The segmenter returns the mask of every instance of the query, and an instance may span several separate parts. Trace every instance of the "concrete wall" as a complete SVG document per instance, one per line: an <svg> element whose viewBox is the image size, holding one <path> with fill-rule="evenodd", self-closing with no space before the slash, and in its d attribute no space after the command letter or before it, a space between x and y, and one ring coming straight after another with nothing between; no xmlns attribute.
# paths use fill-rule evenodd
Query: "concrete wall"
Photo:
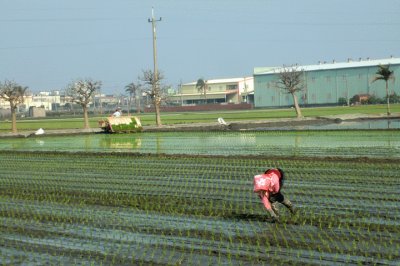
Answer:
<svg viewBox="0 0 400 266"><path fill-rule="evenodd" d="M31 106L29 109L29 116L32 117L46 117L46 115L45 108L43 108Z"/></svg>

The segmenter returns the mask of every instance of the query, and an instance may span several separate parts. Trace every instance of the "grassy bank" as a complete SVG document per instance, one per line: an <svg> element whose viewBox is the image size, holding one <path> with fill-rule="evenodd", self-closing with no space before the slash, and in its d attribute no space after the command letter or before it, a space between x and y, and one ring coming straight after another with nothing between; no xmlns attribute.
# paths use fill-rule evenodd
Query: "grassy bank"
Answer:
<svg viewBox="0 0 400 266"><path fill-rule="evenodd" d="M227 122L234 121L239 121L267 119L294 118L296 112L292 109L253 109L255 110L237 111L225 111L193 112L171 113L161 113L162 123L166 125L171 124L203 123L212 122L216 122L218 117L223 117ZM17 121L17 127L19 131L30 130L37 130L38 128L51 129L60 129L83 128L83 119L81 115L77 115L73 117L63 118L27 119L21 119ZM302 108L303 115L306 117L312 117L333 115L354 114L386 114L386 105L362 105L364 106L344 107L330 107L308 108ZM144 126L155 125L155 117L154 113L139 114L139 116ZM11 128L11 121L0 121L0 132L9 132ZM90 119L90 127L97 128L98 126L97 121L103 116L92 116ZM393 104L391 107L392 113L400 113L400 104Z"/></svg>

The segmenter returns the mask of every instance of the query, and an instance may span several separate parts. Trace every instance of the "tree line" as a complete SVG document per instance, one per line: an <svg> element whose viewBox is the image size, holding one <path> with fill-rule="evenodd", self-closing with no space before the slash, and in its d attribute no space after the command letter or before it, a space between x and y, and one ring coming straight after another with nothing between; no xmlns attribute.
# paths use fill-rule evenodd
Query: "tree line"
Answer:
<svg viewBox="0 0 400 266"><path fill-rule="evenodd" d="M137 109L140 113L140 96L144 93L151 98L155 110L157 126L162 126L160 111L161 103L166 99L163 93L163 89L160 82L164 79L162 72L158 72L155 76L152 70L143 70L142 75L138 77L138 81L128 84L125 88L130 96L129 105L134 97L138 107ZM84 128L89 129L88 107L94 93L99 90L102 84L101 81L95 81L88 78L86 79L79 79L70 83L67 87L66 93L72 103L76 103L82 107L84 118ZM303 118L298 101L297 93L305 89L304 77L304 70L300 69L296 66L287 67L283 66L279 71L277 80L275 84L276 87L292 95L296 114L299 119ZM18 106L24 102L24 96L28 87L22 86L13 81L6 81L0 84L0 98L9 102L11 111L12 125L11 129L13 133L17 133L16 120L16 111ZM394 71L390 70L390 66L379 65L372 83L380 80L385 82L387 111L387 116L391 115L390 107L391 95L389 95L388 81L394 79ZM208 88L207 80L202 78L197 81L196 87L200 93L204 95L205 101ZM371 101L375 99L378 104L378 99L370 97ZM143 90L142 81L146 86Z"/></svg>
<svg viewBox="0 0 400 266"><path fill-rule="evenodd" d="M164 77L160 71L155 78L151 70L143 70L142 74L138 78L138 82L133 82L124 87L130 96L130 103L133 96L140 105L139 98L142 92L150 97L155 108L156 118L156 124L161 127L160 110L161 103L165 98L160 84ZM83 129L89 129L88 107L92 100L95 92L99 91L102 85L102 81L96 81L89 78L80 78L68 84L65 91L70 102L77 104L82 107L84 122ZM4 82L0 82L0 98L8 102L10 106L11 116L11 129L12 133L18 133L16 118L17 107L24 103L24 97L28 88L17 83L15 81L5 80ZM140 82L142 82L147 86L143 86Z"/></svg>

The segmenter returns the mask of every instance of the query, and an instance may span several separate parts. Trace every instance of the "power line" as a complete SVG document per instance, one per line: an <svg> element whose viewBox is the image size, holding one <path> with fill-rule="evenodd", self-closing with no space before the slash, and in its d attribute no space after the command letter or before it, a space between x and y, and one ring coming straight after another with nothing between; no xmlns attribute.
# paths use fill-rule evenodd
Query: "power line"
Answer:
<svg viewBox="0 0 400 266"><path fill-rule="evenodd" d="M102 45L124 43L141 40L146 40L149 38L147 37L143 37L139 38L132 38L121 40L98 41L81 42L75 43L52 44L46 44L30 45L12 46L8 46L0 47L0 50L7 50L22 49L41 48L62 47L74 47L78 46L97 45Z"/></svg>
<svg viewBox="0 0 400 266"><path fill-rule="evenodd" d="M6 19L2 18L4 19L0 19L0 22L18 22L22 23L41 22L70 22L97 21L112 21L127 20L131 20L131 18L28 18L18 19L20 18L12 19Z"/></svg>

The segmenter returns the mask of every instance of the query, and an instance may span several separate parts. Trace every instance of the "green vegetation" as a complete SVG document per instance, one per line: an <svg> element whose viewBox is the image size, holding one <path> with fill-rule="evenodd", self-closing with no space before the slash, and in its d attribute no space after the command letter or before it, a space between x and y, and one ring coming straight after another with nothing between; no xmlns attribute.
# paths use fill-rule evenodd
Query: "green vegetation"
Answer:
<svg viewBox="0 0 400 266"><path fill-rule="evenodd" d="M5 265L398 265L400 244L399 183L400 174L399 135L397 131L324 131L216 132L112 134L102 134L75 136L56 136L4 139L0 141L0 262ZM293 217L285 208L281 208L281 222L276 224L271 221L258 197L252 191L252 177L269 167L282 167L288 176L283 189L298 210ZM173 113L163 114L164 123L216 122L218 116L230 121L288 117L293 117L293 110L256 110L236 112ZM70 128L83 128L83 118L22 120L17 124L27 130ZM303 109L304 116L320 116L355 113L386 114L384 106L367 106ZM152 124L154 114L145 114L140 116L143 124ZM98 117L91 120L92 126L97 128ZM399 113L400 107L397 103L392 110Z"/></svg>
<svg viewBox="0 0 400 266"><path fill-rule="evenodd" d="M6 265L34 264L65 265L307 265L396 265L399 260L400 230L398 183L400 176L399 160L303 158L227 156L148 155L123 153L18 152L0 151L0 231L0 261ZM285 208L281 208L281 224L272 223L258 198L252 191L252 176L271 166L284 168L288 177L283 191L297 207L297 215L291 216Z"/></svg>
<svg viewBox="0 0 400 266"><path fill-rule="evenodd" d="M138 132L142 131L142 127L139 120L135 117L116 117L118 118L112 117L114 118L107 118L103 120L99 121L99 125L105 132L126 133L134 132Z"/></svg>
<svg viewBox="0 0 400 266"><path fill-rule="evenodd" d="M245 155L295 157L329 157L352 158L362 157L379 158L400 158L400 135L398 130L355 130L351 131L345 130L319 131L287 131L244 131L240 132L234 131L202 132L149 132L133 134L93 134L62 136L48 136L24 138L14 138L0 139L0 150L39 151L55 151L84 152L101 151L105 153L122 152L161 154L177 154L196 155L201 154L223 156L241 156Z"/></svg>
<svg viewBox="0 0 400 266"><path fill-rule="evenodd" d="M114 125L112 126L113 130L113 131L118 132L137 132L141 131L141 127L138 127L136 123L137 122L133 120L130 124L124 124Z"/></svg>
<svg viewBox="0 0 400 266"><path fill-rule="evenodd" d="M223 117L228 123L232 121L258 120L265 119L295 118L296 116L292 109L254 109L256 110L238 111L201 112L167 113L161 113L163 124L167 125L172 124L203 123L215 122L219 117ZM386 114L386 105L361 105L350 107L330 107L308 108L302 108L302 114L306 117L312 117L349 114ZM19 120L17 124L18 130L22 131L27 130L37 130L38 128L51 129L60 129L83 128L84 123L80 113L74 117L51 119L39 119L31 120L29 119ZM143 126L155 125L154 117L154 113L139 114ZM98 128L98 120L104 119L104 116L91 116L89 122L91 128ZM9 132L11 127L9 120L0 122L0 132ZM393 104L391 107L392 113L400 113L400 104Z"/></svg>

